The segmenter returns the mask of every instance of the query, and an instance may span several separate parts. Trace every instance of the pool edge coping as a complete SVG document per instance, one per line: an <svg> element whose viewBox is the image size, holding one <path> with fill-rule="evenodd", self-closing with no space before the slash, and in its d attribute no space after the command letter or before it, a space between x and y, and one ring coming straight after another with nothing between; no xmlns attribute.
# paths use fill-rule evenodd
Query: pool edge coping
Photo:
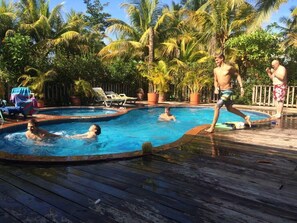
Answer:
<svg viewBox="0 0 297 223"><path fill-rule="evenodd" d="M110 160L134 158L149 155L173 148L179 147L189 142L197 135L203 132L207 134L213 134L211 133L206 133L204 130L210 126L210 124L205 124L194 127L183 134L180 138L173 142L159 146L153 147L151 153L144 153L141 149L136 151L120 153L93 155L69 156L39 156L19 154L13 154L2 151L0 151L0 161L10 162L31 163L66 163L74 163L102 161L106 161ZM89 121L93 119L110 119L118 117L123 115L127 113L132 110L138 109L159 107L163 107L166 105L151 105L142 107L122 109L118 109L117 108L118 112L114 114L109 114L97 116L67 116L45 115L41 115L52 119L37 120L40 123L54 123L76 121ZM4 130L8 128L13 128L20 127L27 124L27 120L20 123L15 123L14 125L0 128L0 134ZM261 120L253 121L252 120L252 124L261 124L270 122L272 119L269 117ZM206 105L191 106L183 105L170 105L170 107L210 107ZM79 108L94 107L96 106L70 106L73 108ZM249 109L243 109L243 110L261 113L268 115L270 115L266 113ZM225 131L230 131L228 130L222 130Z"/></svg>

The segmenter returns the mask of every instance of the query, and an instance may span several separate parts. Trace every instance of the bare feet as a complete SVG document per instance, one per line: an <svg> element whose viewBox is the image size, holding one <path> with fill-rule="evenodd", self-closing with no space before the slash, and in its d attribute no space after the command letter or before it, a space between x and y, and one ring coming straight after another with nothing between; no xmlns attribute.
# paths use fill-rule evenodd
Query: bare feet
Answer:
<svg viewBox="0 0 297 223"><path fill-rule="evenodd" d="M214 127L211 127L207 129L206 128L205 132L212 133L214 132Z"/></svg>
<svg viewBox="0 0 297 223"><path fill-rule="evenodd" d="M246 122L249 126L251 129L251 124L252 124L250 120L250 116L246 116L245 119Z"/></svg>

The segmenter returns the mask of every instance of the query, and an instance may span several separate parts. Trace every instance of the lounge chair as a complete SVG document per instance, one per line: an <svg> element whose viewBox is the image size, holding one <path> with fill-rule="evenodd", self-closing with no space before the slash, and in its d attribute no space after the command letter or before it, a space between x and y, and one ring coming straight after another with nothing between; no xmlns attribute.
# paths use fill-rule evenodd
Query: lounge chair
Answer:
<svg viewBox="0 0 297 223"><path fill-rule="evenodd" d="M95 87L93 89L95 93L95 100L96 102L105 104L106 107L109 107L113 105L111 104L117 104L118 106L122 106L126 102L125 99L122 98L115 95L107 95L103 90L101 87Z"/></svg>
<svg viewBox="0 0 297 223"><path fill-rule="evenodd" d="M11 116L13 116L17 115L21 113L26 119L27 115L31 115L37 112L38 111L37 106L37 102L33 95L33 97L32 98L32 94L29 88L25 87L17 87L12 89L11 93L10 100L16 106L8 106L4 105L0 107L1 112L6 113Z"/></svg>
<svg viewBox="0 0 297 223"><path fill-rule="evenodd" d="M107 96L110 95L116 98L120 98L124 100L125 100L124 104L128 103L132 103L135 104L137 100L137 98L136 97L132 97L126 96L127 95L123 93L119 94L116 93L112 91L107 91L105 92Z"/></svg>

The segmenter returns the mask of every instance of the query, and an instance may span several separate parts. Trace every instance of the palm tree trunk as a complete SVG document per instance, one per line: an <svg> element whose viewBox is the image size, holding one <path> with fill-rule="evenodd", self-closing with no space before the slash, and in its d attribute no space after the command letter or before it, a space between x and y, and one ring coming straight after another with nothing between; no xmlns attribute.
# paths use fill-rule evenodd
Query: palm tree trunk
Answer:
<svg viewBox="0 0 297 223"><path fill-rule="evenodd" d="M154 61L154 31L153 27L150 27L149 30L149 63L153 63Z"/></svg>
<svg viewBox="0 0 297 223"><path fill-rule="evenodd" d="M149 41L148 45L149 49L149 67L148 71L150 72L151 67L153 62L154 62L154 31L153 27L150 27L149 30ZM154 87L152 82L150 80L149 85L149 92L153 92L154 91Z"/></svg>

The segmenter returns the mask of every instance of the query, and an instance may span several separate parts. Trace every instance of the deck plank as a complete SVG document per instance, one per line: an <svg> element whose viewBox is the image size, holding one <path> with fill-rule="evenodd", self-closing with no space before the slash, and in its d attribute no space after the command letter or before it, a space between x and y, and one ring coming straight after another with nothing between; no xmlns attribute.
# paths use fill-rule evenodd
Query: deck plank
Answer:
<svg viewBox="0 0 297 223"><path fill-rule="evenodd" d="M31 174L30 172L24 171L24 166L23 168L13 169L6 168L5 176L1 175L1 178L17 187L21 188L26 191L27 194L34 196L34 198L30 197L25 197L28 203L27 205L31 207L32 200L38 201L33 203L36 205L37 210L41 210L44 209L49 216L54 208L59 212L61 212L61 216L67 216L67 219L73 220L74 222L79 221L85 222L85 219L88 219L88 222L96 222L99 220L103 222L110 222L107 216L103 216L81 203L85 202L84 201L84 197L66 190L58 185L52 185L48 182L47 182L42 178L38 178ZM48 208L48 204L52 207ZM56 214L56 211L53 212Z"/></svg>
<svg viewBox="0 0 297 223"><path fill-rule="evenodd" d="M243 208L247 204L254 206L250 211L251 216L259 214L262 217L264 208L261 207L266 204L263 202L257 202L257 196L254 196L259 192L258 188L248 188L252 185L245 186L245 181L242 185L235 181L233 182L229 182L229 178L224 180L225 175L221 176L222 180L217 176L213 177L209 175L208 170L206 170L204 175L196 172L198 170L190 166L184 166L161 163L153 162L150 167L154 167L158 169L162 168L164 172L160 174L164 175L165 174L173 179L177 178L182 181L187 183L189 189L190 185L195 185L194 187L199 189L192 194L199 194L197 199L201 198L204 191L205 195L204 198L206 201L213 200L219 203L223 206L225 205L227 201L231 202L234 200L238 200L239 205L234 206L235 210L242 211L237 209ZM277 215L279 212L283 213L283 210L278 211L277 205L272 209L268 206L265 211L270 215L264 216L263 220L269 216L273 222L283 222ZM296 219L296 213L288 212L287 214L289 218ZM214 207L211 211L215 212L217 211ZM265 187L262 191L265 192ZM210 190L206 188L213 188ZM247 187L248 191L245 191ZM239 202L241 198L242 202ZM272 217L271 215L276 215ZM227 209L231 209L230 207Z"/></svg>

